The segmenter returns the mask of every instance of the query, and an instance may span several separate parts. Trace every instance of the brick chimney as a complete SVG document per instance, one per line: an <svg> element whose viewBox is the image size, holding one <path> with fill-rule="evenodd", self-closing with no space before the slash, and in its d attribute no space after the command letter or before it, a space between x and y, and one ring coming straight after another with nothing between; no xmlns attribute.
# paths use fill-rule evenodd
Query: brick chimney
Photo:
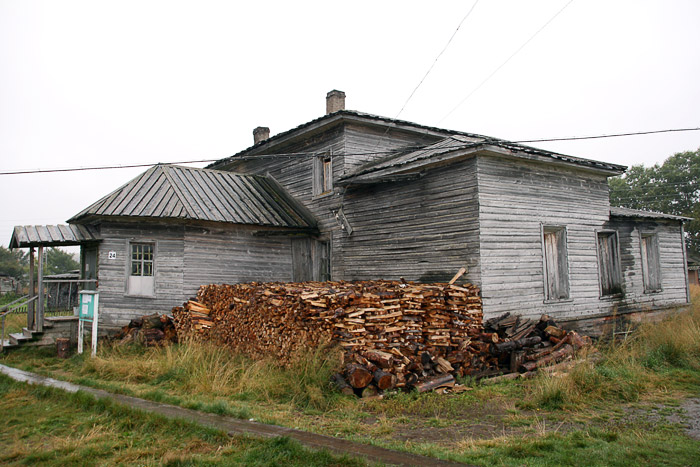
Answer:
<svg viewBox="0 0 700 467"><path fill-rule="evenodd" d="M254 144L256 144L262 141L269 139L270 133L270 129L267 127L257 127L253 130L254 140Z"/></svg>
<svg viewBox="0 0 700 467"><path fill-rule="evenodd" d="M333 90L328 92L326 98L326 115L342 110L345 110L345 93L341 91L337 90Z"/></svg>

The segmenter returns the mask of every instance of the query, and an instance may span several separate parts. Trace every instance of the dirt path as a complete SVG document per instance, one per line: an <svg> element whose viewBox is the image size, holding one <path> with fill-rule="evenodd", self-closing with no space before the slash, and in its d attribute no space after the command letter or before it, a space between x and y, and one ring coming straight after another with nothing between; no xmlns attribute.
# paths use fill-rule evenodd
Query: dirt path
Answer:
<svg viewBox="0 0 700 467"><path fill-rule="evenodd" d="M441 460L387 449L289 428L249 421L197 411L129 396L110 393L106 391L61 381L0 364L0 372L17 381L58 388L73 393L80 391L91 394L98 399L107 398L124 405L148 412L160 414L166 417L184 419L223 430L230 434L248 434L267 438L285 436L296 440L304 445L313 449L325 449L339 453L360 456L372 461L385 463L390 465L413 466L447 466L464 465Z"/></svg>

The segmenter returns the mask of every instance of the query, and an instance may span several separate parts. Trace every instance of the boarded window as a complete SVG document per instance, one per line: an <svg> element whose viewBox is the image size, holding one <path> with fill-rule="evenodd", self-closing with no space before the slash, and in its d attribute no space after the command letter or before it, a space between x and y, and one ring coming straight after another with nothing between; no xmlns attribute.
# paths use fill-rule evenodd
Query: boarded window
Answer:
<svg viewBox="0 0 700 467"><path fill-rule="evenodd" d="M139 295L150 296L154 295L154 262L155 258L154 253L154 245L150 243L130 243L130 263L129 267L130 271L127 287L129 295Z"/></svg>
<svg viewBox="0 0 700 467"><path fill-rule="evenodd" d="M560 300L569 298L569 276L567 255L566 234L566 230L564 227L544 226L543 231L544 255L544 262L545 300Z"/></svg>
<svg viewBox="0 0 700 467"><path fill-rule="evenodd" d="M657 292L661 290L661 277L659 251L658 240L658 235L654 233L641 234L641 251L644 286L645 292Z"/></svg>
<svg viewBox="0 0 700 467"><path fill-rule="evenodd" d="M622 282L621 269L619 257L618 238L617 232L598 232L597 237L598 249L599 272L601 291L601 296L613 295L622 293Z"/></svg>
<svg viewBox="0 0 700 467"><path fill-rule="evenodd" d="M331 192L333 188L332 167L332 160L330 156L319 156L314 159L313 176L313 195L319 195Z"/></svg>

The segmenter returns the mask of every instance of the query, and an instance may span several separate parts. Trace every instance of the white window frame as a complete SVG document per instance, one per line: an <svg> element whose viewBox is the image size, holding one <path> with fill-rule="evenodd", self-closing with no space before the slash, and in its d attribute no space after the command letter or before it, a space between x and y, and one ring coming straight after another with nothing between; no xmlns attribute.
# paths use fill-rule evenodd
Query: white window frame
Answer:
<svg viewBox="0 0 700 467"><path fill-rule="evenodd" d="M659 239L658 232L640 232L640 252L641 258L644 293L657 293L662 291L662 277L660 256ZM650 241L652 248L649 252L648 245L646 238ZM656 260L654 264L649 264L654 262L654 255ZM649 254L651 251L651 257Z"/></svg>
<svg viewBox="0 0 700 467"><path fill-rule="evenodd" d="M597 230L595 238L598 267L600 298L619 297L623 292L623 282L621 264L621 259L619 241L619 233L615 230ZM611 256L606 257L603 251L601 251L601 236L608 238L612 237L614 242L613 248L610 252L606 249ZM604 285L604 278L606 274L611 276L613 287L611 291L606 291Z"/></svg>
<svg viewBox="0 0 700 467"><path fill-rule="evenodd" d="M541 224L541 238L543 265L543 283L544 303L556 303L566 301L571 301L569 264L568 251L568 234L566 226L560 225L549 225ZM559 238L554 247L548 245L548 239ZM556 261L552 261L552 254L547 251L555 250ZM555 282L550 282L550 277L553 275L557 276ZM556 234L556 238L551 236Z"/></svg>
<svg viewBox="0 0 700 467"><path fill-rule="evenodd" d="M126 295L131 296L153 298L155 297L155 279L157 271L157 244L155 241L143 240L132 240L128 242L127 250L126 291ZM140 274L133 274L134 270L133 247L138 245L151 247L151 260L140 260ZM144 266L150 264L150 274L143 274L144 270Z"/></svg>

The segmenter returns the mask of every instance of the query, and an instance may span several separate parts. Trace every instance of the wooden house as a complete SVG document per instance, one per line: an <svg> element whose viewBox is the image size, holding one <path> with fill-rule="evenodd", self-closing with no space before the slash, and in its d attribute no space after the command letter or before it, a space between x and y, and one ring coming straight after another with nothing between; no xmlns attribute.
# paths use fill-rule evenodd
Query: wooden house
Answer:
<svg viewBox="0 0 700 467"><path fill-rule="evenodd" d="M315 215L320 235L310 241L330 250L330 264L321 266L334 279L399 279L427 282L446 281L462 266L468 267L467 280L481 286L486 317L509 311L531 316L546 313L580 327L582 319L589 322L641 310L663 310L689 303L682 217L610 207L608 177L624 173L624 166L563 155L485 136L441 129L344 109L344 93L332 90L327 97L327 115L269 138L267 128L257 128L255 145L208 167L212 169L271 176ZM308 277L319 277L322 271L311 270ZM319 268L323 261L313 261L307 265Z"/></svg>
<svg viewBox="0 0 700 467"><path fill-rule="evenodd" d="M165 312L195 293L200 284L251 281L273 281L403 279L424 282L448 281L460 267L467 267L466 280L481 287L485 317L512 312L534 317L546 313L571 326L605 322L614 316L631 316L640 311L651 313L688 304L689 298L682 217L610 207L608 178L625 172L623 166L563 155L503 140L345 110L344 93L332 90L328 95L326 115L271 137L266 127L254 129L254 145L203 170L159 164L73 217L69 223L99 231L100 242L83 247L83 275L98 279L103 320L110 325L122 325L132 317L153 312Z"/></svg>

